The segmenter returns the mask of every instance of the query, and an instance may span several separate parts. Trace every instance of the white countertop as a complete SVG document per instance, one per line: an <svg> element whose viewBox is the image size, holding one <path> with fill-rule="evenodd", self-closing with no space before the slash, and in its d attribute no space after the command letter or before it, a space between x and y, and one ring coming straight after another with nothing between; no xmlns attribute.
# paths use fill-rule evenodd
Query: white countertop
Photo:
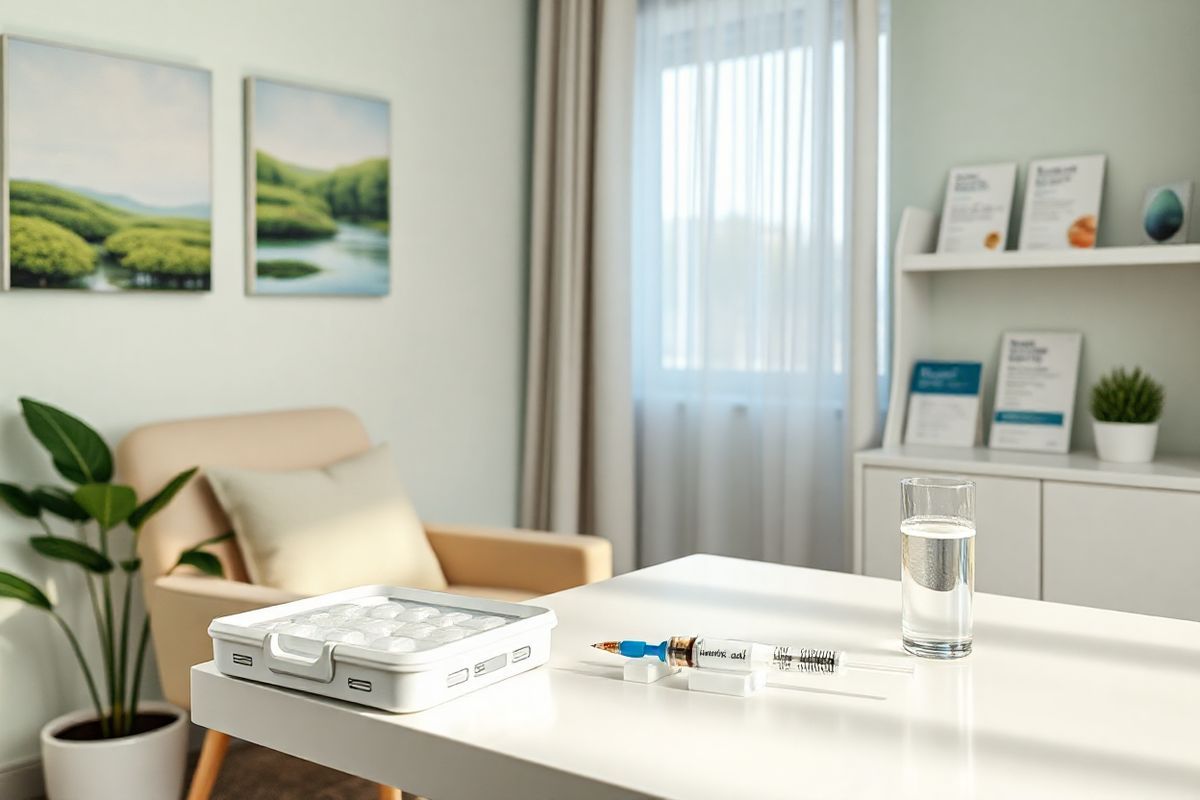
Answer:
<svg viewBox="0 0 1200 800"><path fill-rule="evenodd" d="M695 633L789 644L829 646L896 656L899 652L899 584L894 581L708 556L695 556L532 601L556 611L558 618L550 664L426 712L398 716L224 677L209 663L193 667L193 718L198 724L432 798L689 798L1200 798L1200 623L977 594L975 654L956 662L915 661L913 677L854 673L842 678L773 676L765 691L746 699L688 692L680 675L649 686L621 681L622 659L589 648L592 641L620 638L658 639Z"/></svg>
<svg viewBox="0 0 1200 800"><path fill-rule="evenodd" d="M1121 486L1200 492L1200 459L1193 457L1161 455L1151 462L1142 464L1128 464L1102 461L1092 452L1075 452L1060 454L994 449L986 447L958 447L903 444L866 450L855 453L855 461L865 465L1011 477L1019 477Z"/></svg>

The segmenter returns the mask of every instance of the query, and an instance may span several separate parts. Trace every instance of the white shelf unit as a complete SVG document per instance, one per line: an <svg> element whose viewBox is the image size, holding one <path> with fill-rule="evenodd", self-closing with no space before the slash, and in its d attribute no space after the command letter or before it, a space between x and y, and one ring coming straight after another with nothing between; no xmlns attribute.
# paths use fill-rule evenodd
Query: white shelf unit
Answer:
<svg viewBox="0 0 1200 800"><path fill-rule="evenodd" d="M978 590L1200 620L1200 520L1200 458L1161 458L1146 466L1103 463L1090 453L1049 454L969 448L915 446L902 444L912 363L935 352L929 321L933 311L932 286L939 273L1004 270L1101 268L1164 265L1200 268L1200 244L966 254L934 254L938 217L926 210L909 207L902 213L893 262L893 362L889 410L881 448L857 453L854 460L854 570L892 578L899 574L899 478L915 474L962 475L977 481L979 536ZM1130 542L1130 533L1145 540Z"/></svg>
<svg viewBox="0 0 1200 800"><path fill-rule="evenodd" d="M1200 267L1200 244L1162 245L1031 251L1004 251L996 253L947 254L933 252L937 236L938 217L923 209L909 207L903 211L897 237L893 265L893 340L892 383L883 446L901 445L903 425L907 410L908 380L913 362L932 353L927 320L931 312L931 285L937 273L1037 269L1075 269L1141 266L1183 266Z"/></svg>
<svg viewBox="0 0 1200 800"><path fill-rule="evenodd" d="M1200 265L1200 244L1180 244L1176 245L1153 245L1060 250L1010 251L960 254L911 253L899 260L899 269L904 272L917 272L1065 268L1092 268L1157 265Z"/></svg>

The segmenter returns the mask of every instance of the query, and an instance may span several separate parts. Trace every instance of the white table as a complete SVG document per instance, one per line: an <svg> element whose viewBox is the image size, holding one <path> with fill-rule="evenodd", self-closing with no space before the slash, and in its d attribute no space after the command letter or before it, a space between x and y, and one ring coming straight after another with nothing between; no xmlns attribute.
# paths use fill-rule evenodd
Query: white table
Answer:
<svg viewBox="0 0 1200 800"><path fill-rule="evenodd" d="M587 647L593 640L701 634L898 654L899 585L894 581L707 556L694 556L533 601L556 611L559 621L549 665L417 715L394 715L224 677L209 662L192 669L193 719L200 725L437 800L531 798L567 800L653 796L672 798L960 798L975 797L1200 798L1200 624L981 594L976 596L976 653L958 662L917 661L912 677L853 673L843 678L776 676L759 695L744 699L688 692L680 674L648 686L622 682L622 660Z"/></svg>

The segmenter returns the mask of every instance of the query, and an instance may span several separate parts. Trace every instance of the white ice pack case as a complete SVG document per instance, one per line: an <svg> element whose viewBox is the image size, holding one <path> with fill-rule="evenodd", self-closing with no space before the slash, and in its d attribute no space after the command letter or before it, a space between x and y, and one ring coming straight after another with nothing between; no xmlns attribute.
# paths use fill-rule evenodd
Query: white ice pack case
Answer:
<svg viewBox="0 0 1200 800"><path fill-rule="evenodd" d="M556 615L546 608L417 589L373 585L356 588L214 619L208 630L213 640L215 666L224 674L397 712L420 711L546 663Z"/></svg>

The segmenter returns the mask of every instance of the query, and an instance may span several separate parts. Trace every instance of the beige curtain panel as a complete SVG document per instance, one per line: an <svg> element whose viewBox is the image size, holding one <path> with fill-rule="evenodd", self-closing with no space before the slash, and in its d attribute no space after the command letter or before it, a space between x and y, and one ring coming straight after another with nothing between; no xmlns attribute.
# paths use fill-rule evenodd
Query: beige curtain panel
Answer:
<svg viewBox="0 0 1200 800"><path fill-rule="evenodd" d="M527 376L520 522L525 526L562 532L599 534L612 541L617 572L635 567L633 429L629 319L630 251L630 152L636 0L542 0L539 4L534 122Z"/></svg>

